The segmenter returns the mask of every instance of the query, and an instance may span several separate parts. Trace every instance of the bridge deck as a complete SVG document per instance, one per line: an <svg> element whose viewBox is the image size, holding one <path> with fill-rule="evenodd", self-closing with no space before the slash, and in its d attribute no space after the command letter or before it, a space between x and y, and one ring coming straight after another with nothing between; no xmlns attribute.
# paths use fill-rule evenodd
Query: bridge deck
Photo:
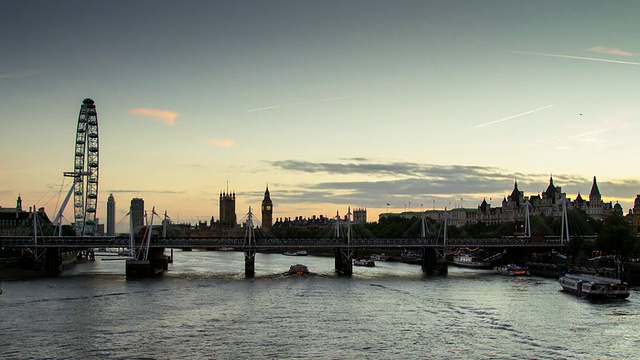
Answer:
<svg viewBox="0 0 640 360"><path fill-rule="evenodd" d="M246 248L267 249L312 248L316 249L341 247L364 248L443 248L443 240L435 238L362 238L352 239L348 245L346 239L338 238L323 239L319 238L271 239L257 239L250 245L246 244L246 238L231 238L203 237L199 238L187 237L179 237L177 238L153 238L149 247L164 248L209 248L232 247L238 249ZM9 237L0 237L0 247L7 248L28 248L32 247L55 248L128 248L130 239L125 237L41 237L20 236ZM454 247L475 247L492 248L515 247L561 247L560 237L548 237L543 239L521 238L508 237L510 238L456 238L448 239L447 246Z"/></svg>

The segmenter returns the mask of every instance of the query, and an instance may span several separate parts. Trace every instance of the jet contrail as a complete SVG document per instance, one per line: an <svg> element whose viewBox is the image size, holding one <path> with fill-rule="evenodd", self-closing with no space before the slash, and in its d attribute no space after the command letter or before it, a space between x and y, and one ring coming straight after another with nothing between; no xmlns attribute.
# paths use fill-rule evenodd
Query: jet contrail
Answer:
<svg viewBox="0 0 640 360"><path fill-rule="evenodd" d="M640 63L636 62L627 61L613 60L597 58L585 57L575 56L556 54L543 53L508 50L509 52L521 54L538 55L543 56L554 57L583 60L603 62L623 64L632 65L640 65Z"/></svg>
<svg viewBox="0 0 640 360"><path fill-rule="evenodd" d="M518 117L526 115L532 113L536 112L555 106L554 104L532 110L519 114L515 115L505 118L487 123L480 125L474 127L474 128L478 128L498 123Z"/></svg>
<svg viewBox="0 0 640 360"><path fill-rule="evenodd" d="M363 96L361 95L353 95L355 96L336 97L310 101L293 103L284 104L271 106L260 108L258 108L247 110L247 112L254 112L274 109L291 106L311 104L316 103L332 101L341 100L352 98L359 96Z"/></svg>

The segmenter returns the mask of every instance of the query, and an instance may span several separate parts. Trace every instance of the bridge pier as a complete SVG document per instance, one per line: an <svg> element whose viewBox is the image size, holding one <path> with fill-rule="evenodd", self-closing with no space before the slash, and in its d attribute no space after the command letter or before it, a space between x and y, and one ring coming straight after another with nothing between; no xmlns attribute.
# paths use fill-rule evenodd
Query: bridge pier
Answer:
<svg viewBox="0 0 640 360"><path fill-rule="evenodd" d="M44 256L44 270L48 272L60 272L62 269L62 256L60 248L46 248Z"/></svg>
<svg viewBox="0 0 640 360"><path fill-rule="evenodd" d="M435 248L421 248L422 257L422 261L421 266L423 273L427 274L440 275L446 275L448 272L448 265L446 261L438 256L438 254Z"/></svg>
<svg viewBox="0 0 640 360"><path fill-rule="evenodd" d="M255 273L255 260L256 250L254 249L247 249L249 250L244 250L245 266L245 277L250 278L254 277Z"/></svg>
<svg viewBox="0 0 640 360"><path fill-rule="evenodd" d="M335 248L335 270L341 275L347 276L351 276L353 272L353 250L349 249L341 248Z"/></svg>

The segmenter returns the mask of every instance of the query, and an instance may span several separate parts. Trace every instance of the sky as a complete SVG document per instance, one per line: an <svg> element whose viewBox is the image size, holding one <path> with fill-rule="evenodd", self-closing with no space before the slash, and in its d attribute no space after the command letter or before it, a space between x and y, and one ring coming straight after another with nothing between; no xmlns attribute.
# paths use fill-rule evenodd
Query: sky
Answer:
<svg viewBox="0 0 640 360"><path fill-rule="evenodd" d="M0 207L14 207L19 194L25 207L42 207L53 218L71 183L62 173L73 169L76 125L82 99L93 98L98 110L100 157L98 216L104 223L109 193L116 199L118 227L125 224L131 198L143 198L148 211L166 212L174 222L193 223L219 217L219 194L224 191L235 192L237 219L243 219L251 206L259 221L261 201L268 186L274 206L273 218L345 215L349 208L367 208L368 221L377 221L379 213L478 206L484 198L495 207L512 192L515 180L526 196L541 194L551 179L571 198L588 196L595 175L604 201L619 202L627 213L640 189L640 169L634 158L640 126L640 26L638 1L545 0L421 1L293 1L268 0L252 1L66 1L0 0ZM70 205L64 218L73 219Z"/></svg>

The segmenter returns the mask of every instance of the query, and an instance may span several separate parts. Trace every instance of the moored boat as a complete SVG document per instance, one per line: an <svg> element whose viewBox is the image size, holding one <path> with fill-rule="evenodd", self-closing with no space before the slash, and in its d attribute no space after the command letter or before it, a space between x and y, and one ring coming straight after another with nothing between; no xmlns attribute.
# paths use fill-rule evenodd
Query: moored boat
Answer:
<svg viewBox="0 0 640 360"><path fill-rule="evenodd" d="M369 257L373 260L376 261L392 261L394 260L393 257L389 256L384 253L380 253L382 254L373 254Z"/></svg>
<svg viewBox="0 0 640 360"><path fill-rule="evenodd" d="M422 262L422 255L418 252L416 251L412 251L406 250L401 254L401 258L402 262L410 264L421 264Z"/></svg>
<svg viewBox="0 0 640 360"><path fill-rule="evenodd" d="M514 264L508 264L506 265L498 266L494 268L494 273L502 275L511 276L529 276L530 274L527 268L526 267L522 267Z"/></svg>
<svg viewBox="0 0 640 360"><path fill-rule="evenodd" d="M461 253L454 257L453 261L454 265L461 267L473 268L480 269L491 269L492 267L491 262L488 261L479 256L467 253Z"/></svg>
<svg viewBox="0 0 640 360"><path fill-rule="evenodd" d="M353 260L353 264L354 266L358 266L375 267L375 261L372 259L358 258Z"/></svg>
<svg viewBox="0 0 640 360"><path fill-rule="evenodd" d="M289 256L305 256L307 255L307 251L303 250L298 250L300 251L286 251L282 254L284 255Z"/></svg>
<svg viewBox="0 0 640 360"><path fill-rule="evenodd" d="M575 274L567 273L558 279L563 291L569 292L581 297L601 299L624 299L630 296L627 283L617 279L585 274Z"/></svg>

